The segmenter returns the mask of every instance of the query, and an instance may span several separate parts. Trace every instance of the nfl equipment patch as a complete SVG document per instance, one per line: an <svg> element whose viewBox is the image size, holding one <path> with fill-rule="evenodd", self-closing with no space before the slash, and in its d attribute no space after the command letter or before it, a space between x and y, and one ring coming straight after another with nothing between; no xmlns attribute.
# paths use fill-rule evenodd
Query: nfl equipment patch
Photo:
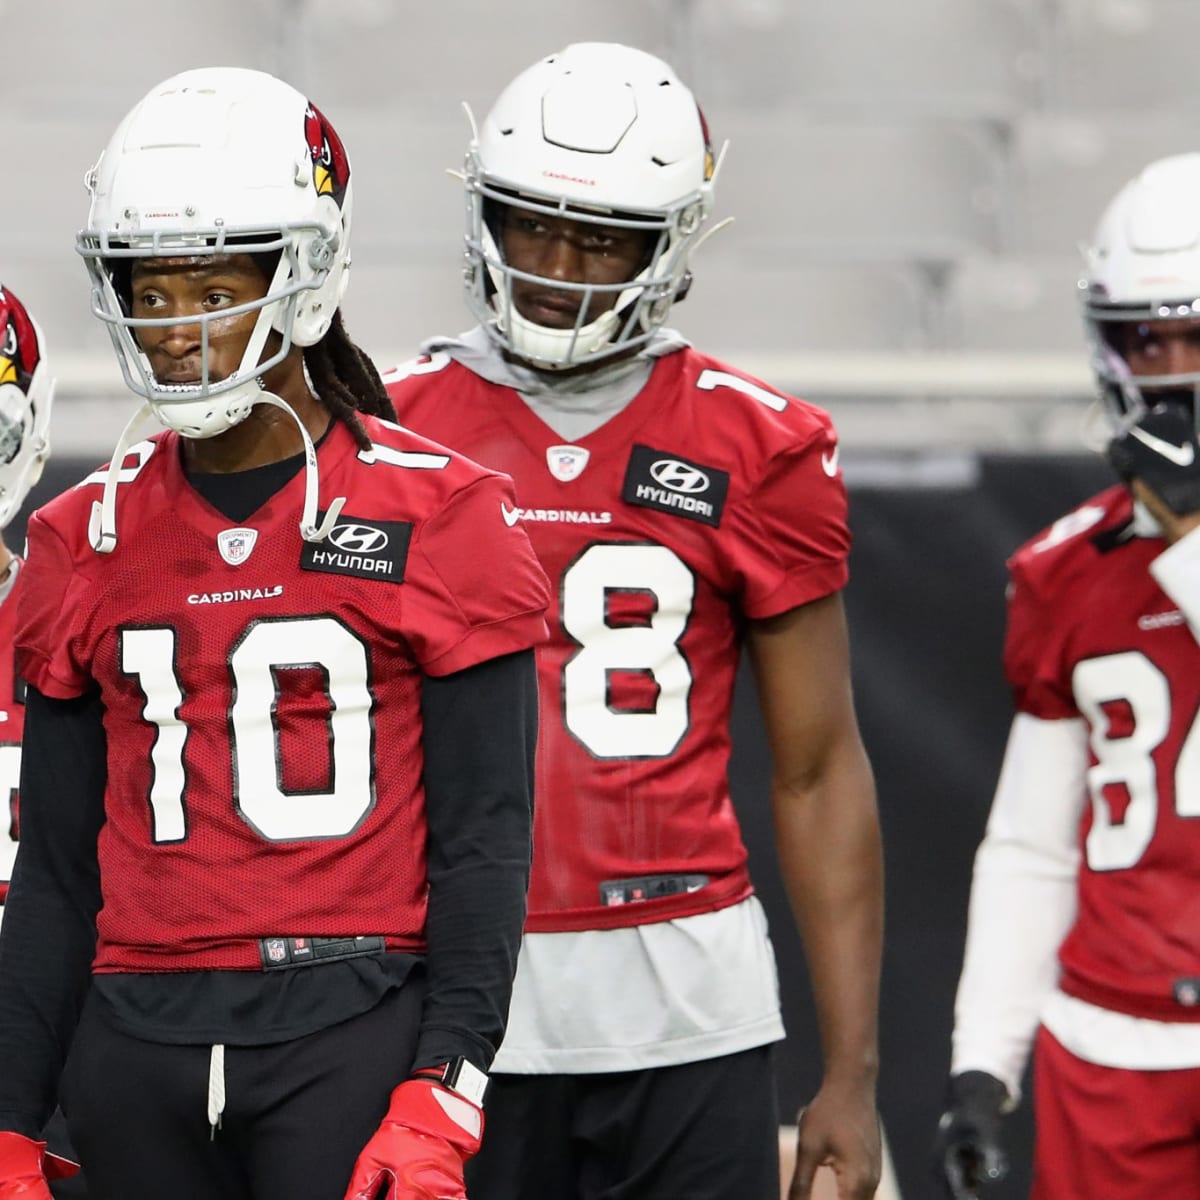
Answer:
<svg viewBox="0 0 1200 1200"><path fill-rule="evenodd" d="M696 463L677 455L642 445L633 445L622 490L622 498L626 503L658 510L715 527L719 526L729 486L729 473Z"/></svg>
<svg viewBox="0 0 1200 1200"><path fill-rule="evenodd" d="M247 561L254 547L258 534L255 529L240 527L221 531L217 536L217 544L220 555L227 564L235 566Z"/></svg>
<svg viewBox="0 0 1200 1200"><path fill-rule="evenodd" d="M335 573L354 577L399 583L403 582L412 528L411 522L382 521L343 514L326 539L319 543L304 543L299 566L305 570Z"/></svg>
<svg viewBox="0 0 1200 1200"><path fill-rule="evenodd" d="M547 465L552 475L561 482L569 482L579 477L585 468L590 456L590 450L574 445L559 445L550 447L546 451Z"/></svg>

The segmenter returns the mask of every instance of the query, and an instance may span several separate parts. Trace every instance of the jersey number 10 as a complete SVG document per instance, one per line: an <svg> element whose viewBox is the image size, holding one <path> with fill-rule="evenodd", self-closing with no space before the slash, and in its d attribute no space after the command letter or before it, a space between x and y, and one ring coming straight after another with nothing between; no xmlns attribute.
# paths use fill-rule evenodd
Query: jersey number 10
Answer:
<svg viewBox="0 0 1200 1200"><path fill-rule="evenodd" d="M373 761L373 730L367 647L355 633L330 616L258 621L247 626L228 658L233 699L228 716L232 757L233 802L240 817L262 837L272 842L337 837L351 833L374 807L371 772L362 766ZM142 715L157 731L151 752L152 780L150 798L155 843L183 841L187 836L185 750L188 729L179 712L185 700L176 672L176 634L170 627L122 629L120 640L121 669L137 678L146 700ZM326 679L331 789L317 792L285 792L273 717L278 697L276 673L291 667L320 668Z"/></svg>

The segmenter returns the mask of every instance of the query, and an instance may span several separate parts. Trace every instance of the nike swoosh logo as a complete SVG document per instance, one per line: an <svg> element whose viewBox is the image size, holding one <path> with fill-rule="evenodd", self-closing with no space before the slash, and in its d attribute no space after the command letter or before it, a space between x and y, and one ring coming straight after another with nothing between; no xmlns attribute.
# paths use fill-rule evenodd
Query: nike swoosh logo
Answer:
<svg viewBox="0 0 1200 1200"><path fill-rule="evenodd" d="M1135 426L1130 429L1131 434L1149 448L1180 467L1191 466L1195 458L1195 448L1193 444L1189 443L1179 446L1171 442L1159 438Z"/></svg>
<svg viewBox="0 0 1200 1200"><path fill-rule="evenodd" d="M516 507L510 509L502 500L500 505L503 518L507 526L514 527L520 518L520 509Z"/></svg>
<svg viewBox="0 0 1200 1200"><path fill-rule="evenodd" d="M833 477L837 475L839 467L839 458L840 446L835 445L831 452L823 452L821 456L821 464L823 469L828 476Z"/></svg>

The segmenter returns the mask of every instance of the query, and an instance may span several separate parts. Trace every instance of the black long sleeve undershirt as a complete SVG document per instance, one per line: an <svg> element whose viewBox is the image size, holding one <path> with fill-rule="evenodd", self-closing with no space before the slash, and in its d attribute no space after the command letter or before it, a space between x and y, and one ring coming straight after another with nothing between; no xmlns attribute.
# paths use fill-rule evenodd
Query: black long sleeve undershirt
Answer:
<svg viewBox="0 0 1200 1200"><path fill-rule="evenodd" d="M528 650L447 676L424 679L422 704L424 736L429 894L426 928L429 983L414 1067L429 1066L462 1055L487 1070L504 1033L525 912L531 858L534 766L539 699L533 650Z"/></svg>
<svg viewBox="0 0 1200 1200"><path fill-rule="evenodd" d="M106 778L105 736L98 692L72 701L52 701L32 688L27 689L20 793L33 799L21 809L21 838L0 934L0 1126L36 1138L54 1108L58 1082L89 983L96 938L95 918L100 906L99 872L96 857L97 836L104 819L103 797Z"/></svg>

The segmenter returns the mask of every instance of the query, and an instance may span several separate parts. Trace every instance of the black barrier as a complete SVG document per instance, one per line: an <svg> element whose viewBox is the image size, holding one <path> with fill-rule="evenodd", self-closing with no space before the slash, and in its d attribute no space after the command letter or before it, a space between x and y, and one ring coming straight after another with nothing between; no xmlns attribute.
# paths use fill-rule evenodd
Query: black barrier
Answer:
<svg viewBox="0 0 1200 1200"><path fill-rule="evenodd" d="M960 487L866 486L850 482L855 542L847 607L852 630L856 703L877 779L885 841L888 905L881 1029L881 1109L905 1200L933 1197L929 1153L948 1064L953 995L961 962L971 864L983 830L1010 720L1009 699L1001 671L1005 558L1025 539L1111 481L1107 467L1097 457L994 457L981 460L976 482ZM815 1026L801 950L789 918L775 859L767 794L769 758L755 708L752 683L743 670L735 701L732 781L758 888L772 923L790 1036L779 1052L783 1111L792 1113L818 1082ZM1008 1121L1013 1173L991 1193L997 1200L1015 1200L1028 1192L1031 1127L1027 1104ZM54 460L26 509L80 480L96 464ZM23 541L23 516L7 532L14 549Z"/></svg>

